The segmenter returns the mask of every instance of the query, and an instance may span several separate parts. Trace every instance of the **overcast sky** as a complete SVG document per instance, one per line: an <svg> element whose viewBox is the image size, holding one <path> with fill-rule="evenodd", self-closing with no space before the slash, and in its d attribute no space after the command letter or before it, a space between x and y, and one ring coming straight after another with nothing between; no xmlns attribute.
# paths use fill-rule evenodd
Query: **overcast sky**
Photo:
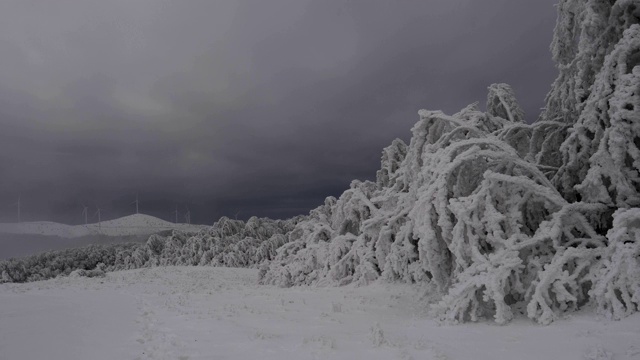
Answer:
<svg viewBox="0 0 640 360"><path fill-rule="evenodd" d="M374 179L382 149L398 136L408 142L412 125L418 120L417 111L423 108L452 113L474 101L484 103L488 84L505 81L513 86L530 122L535 120L556 72L550 58L549 46L556 18L554 0L384 0L269 0L170 1L166 0L3 0L0 4L0 222L16 221L15 201L21 193L23 220L47 220L71 223L82 222L82 204L103 209L103 219L128 215L136 208L131 203L139 192L141 212L171 220L176 203L182 213L190 205L193 222L210 224L220 216L246 218L252 215L280 218L306 213L330 195L339 195L353 179Z"/></svg>

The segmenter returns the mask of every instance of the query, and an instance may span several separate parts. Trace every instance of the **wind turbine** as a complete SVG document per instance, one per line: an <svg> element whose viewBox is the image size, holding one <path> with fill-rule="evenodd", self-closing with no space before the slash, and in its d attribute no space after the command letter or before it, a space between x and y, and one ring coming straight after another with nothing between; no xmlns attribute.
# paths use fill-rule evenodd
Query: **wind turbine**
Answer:
<svg viewBox="0 0 640 360"><path fill-rule="evenodd" d="M84 216L85 220L85 225L89 224L88 223L88 207L83 204L83 208L82 215Z"/></svg>
<svg viewBox="0 0 640 360"><path fill-rule="evenodd" d="M185 219L188 225L189 223L190 225L190 211L187 205L186 208L187 212L185 214Z"/></svg>
<svg viewBox="0 0 640 360"><path fill-rule="evenodd" d="M100 229L101 225L101 210L97 205L96 207L97 210L96 213L94 214L94 218L97 214L98 218L98 225Z"/></svg>
<svg viewBox="0 0 640 360"><path fill-rule="evenodd" d="M130 204L136 204L136 214L139 214L139 204L138 193L136 193L136 200Z"/></svg>
<svg viewBox="0 0 640 360"><path fill-rule="evenodd" d="M178 206L176 203L176 207L174 212L175 214L175 222L177 225L178 221Z"/></svg>
<svg viewBox="0 0 640 360"><path fill-rule="evenodd" d="M19 195L17 203L12 204L12 206L17 206L18 222L21 222L21 195Z"/></svg>

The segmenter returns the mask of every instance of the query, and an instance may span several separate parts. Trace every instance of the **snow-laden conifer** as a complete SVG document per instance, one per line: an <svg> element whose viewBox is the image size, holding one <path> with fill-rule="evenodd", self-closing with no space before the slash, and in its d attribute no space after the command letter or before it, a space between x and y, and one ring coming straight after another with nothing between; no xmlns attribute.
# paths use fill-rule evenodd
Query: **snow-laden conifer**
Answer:
<svg viewBox="0 0 640 360"><path fill-rule="evenodd" d="M596 269L597 273L591 295L595 297L599 312L610 318L620 319L640 310L640 207L631 209L619 209L614 215L613 225L607 234L608 246L603 255L603 260L600 267Z"/></svg>

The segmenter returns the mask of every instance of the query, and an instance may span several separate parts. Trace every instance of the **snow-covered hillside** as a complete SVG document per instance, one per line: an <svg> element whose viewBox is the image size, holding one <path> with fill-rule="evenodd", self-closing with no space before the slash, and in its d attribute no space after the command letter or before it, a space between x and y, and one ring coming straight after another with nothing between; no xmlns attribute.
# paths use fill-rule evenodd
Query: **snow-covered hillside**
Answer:
<svg viewBox="0 0 640 360"><path fill-rule="evenodd" d="M440 324L426 313L425 287L377 282L365 287L314 287L282 288L256 285L257 270L202 267L167 267L108 273L105 278L63 277L41 282L0 285L0 359L94 360L131 359L266 359L454 359L458 360L509 359L527 360L540 359L607 359L630 360L640 358L640 313L619 321L600 320L589 313L580 312L559 320L552 326L546 328L521 318L505 327L486 322L453 326Z"/></svg>
<svg viewBox="0 0 640 360"><path fill-rule="evenodd" d="M102 239L92 245L70 249L62 249L4 261L0 261L0 282L18 282L44 280L61 275L68 275L75 270L91 270L98 266L107 271L127 270L145 267L179 265L224 266L235 267L255 267L271 260L279 247L288 241L286 236L303 217L296 217L286 220L275 220L253 217L246 222L239 220L233 220L223 217L212 226L195 233L173 230L169 236L153 235L146 237L145 242L141 242L137 239L122 239L116 244L108 244Z"/></svg>
<svg viewBox="0 0 640 360"><path fill-rule="evenodd" d="M162 231L175 229L187 232L196 232L208 226L203 225L185 224L175 224L149 215L141 214L134 214L121 218L84 225L69 225L52 222L44 222L0 223L0 234L24 234L54 236L65 238L71 238L95 235L114 236L149 235Z"/></svg>

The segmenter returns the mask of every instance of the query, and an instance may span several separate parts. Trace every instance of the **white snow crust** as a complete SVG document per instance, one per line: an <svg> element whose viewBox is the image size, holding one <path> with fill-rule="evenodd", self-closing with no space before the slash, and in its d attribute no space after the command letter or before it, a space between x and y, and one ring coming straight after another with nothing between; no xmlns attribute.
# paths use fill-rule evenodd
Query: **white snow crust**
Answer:
<svg viewBox="0 0 640 360"><path fill-rule="evenodd" d="M47 281L0 285L0 359L96 360L129 359L278 359L454 359L458 360L509 359L527 360L540 359L639 359L640 314L635 314L620 321L613 321L595 317L591 311L574 313L548 327L521 319L514 320L509 326L497 326L491 322L468 323L454 326L440 323L424 312L427 289L409 284L376 282L364 287L307 287L283 288L256 284L258 270L202 267L161 267L108 273L105 278L61 277Z"/></svg>

